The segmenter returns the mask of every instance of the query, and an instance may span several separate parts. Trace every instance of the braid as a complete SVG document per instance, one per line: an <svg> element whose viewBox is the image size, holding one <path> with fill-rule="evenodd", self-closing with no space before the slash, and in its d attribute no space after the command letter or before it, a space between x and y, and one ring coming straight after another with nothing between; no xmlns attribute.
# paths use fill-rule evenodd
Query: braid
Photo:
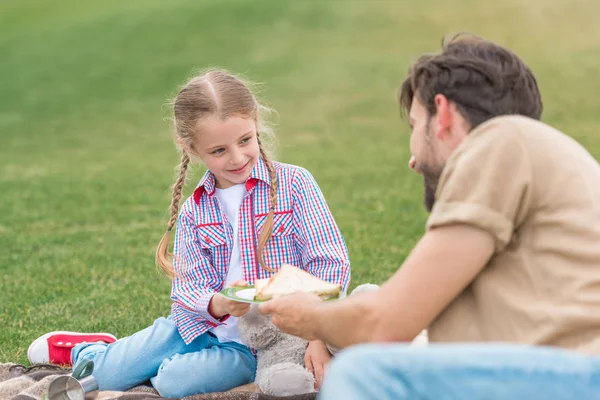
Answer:
<svg viewBox="0 0 600 400"><path fill-rule="evenodd" d="M168 223L167 230L163 236L157 248L155 260L167 276L172 279L174 278L174 272L171 259L172 257L168 250L170 237L170 233L176 222L178 217L180 200L182 195L182 191L185 181L186 174L190 159L186 152L184 151L181 159L179 175L173 188L173 195L170 209L171 215Z"/></svg>
<svg viewBox="0 0 600 400"><path fill-rule="evenodd" d="M258 259L262 268L273 273L274 270L265 264L263 254L264 249L272 234L274 218L274 211L276 207L278 199L277 195L278 191L278 182L276 173L273 164L267 155L259 138L258 141L260 152L260 154L264 161L268 170L271 182L270 189L270 200L271 206L258 240Z"/></svg>
<svg viewBox="0 0 600 400"><path fill-rule="evenodd" d="M171 216L169 220L167 231L171 231L177 219L179 210L179 206L182 194L182 189L184 184L188 165L190 161L189 157L187 153L183 152L180 167L180 172L173 189L173 195L172 202L170 208Z"/></svg>

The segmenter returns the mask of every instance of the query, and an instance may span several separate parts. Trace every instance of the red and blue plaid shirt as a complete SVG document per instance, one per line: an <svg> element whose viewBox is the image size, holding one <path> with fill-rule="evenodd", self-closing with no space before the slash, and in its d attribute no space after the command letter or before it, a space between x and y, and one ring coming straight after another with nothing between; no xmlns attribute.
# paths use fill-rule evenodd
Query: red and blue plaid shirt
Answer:
<svg viewBox="0 0 600 400"><path fill-rule="evenodd" d="M233 244L233 231L215 194L215 178L208 170L192 195L182 206L178 221L174 247L174 268L177 276L173 282L171 297L173 301L172 314L182 337L187 344L211 328L227 322L213 318L208 311L208 305L213 295L223 289L228 270ZM272 237L264 249L264 262L276 272L283 263L298 266L315 276L327 281L340 284L346 292L350 279L350 266L348 252L342 236L329 210L322 193L312 175L305 168L279 163L274 163L279 183L277 204L275 210ZM251 284L257 279L267 278L273 274L260 267L258 260L258 238L271 206L270 195L270 178L265 163L260 158L246 183L246 193L241 203L239 215L239 241L244 280Z"/></svg>

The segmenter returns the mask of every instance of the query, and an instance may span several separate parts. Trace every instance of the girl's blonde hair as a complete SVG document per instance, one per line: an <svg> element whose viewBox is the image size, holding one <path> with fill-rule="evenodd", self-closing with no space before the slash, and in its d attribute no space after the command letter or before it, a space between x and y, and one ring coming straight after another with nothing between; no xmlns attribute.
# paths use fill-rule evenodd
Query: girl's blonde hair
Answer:
<svg viewBox="0 0 600 400"><path fill-rule="evenodd" d="M272 131L264 119L262 111L270 111L265 107L260 105L256 97L249 88L249 84L245 82L240 78L223 70L210 70L189 80L178 93L173 102L174 133L182 154L181 162L179 167L180 171L173 187L173 194L170 209L170 217L166 231L157 247L156 256L156 263L172 280L175 276L172 260L172 255L169 251L170 234L177 221L182 192L191 155L187 153L185 149L192 149L197 126L200 121L211 116L215 116L223 120L236 115L255 119L257 125L257 138L261 157L265 163L268 170L271 182L270 189L270 199L271 205L263 228L259 235L258 246L258 256L261 267L269 271L274 271L265 265L262 253L272 234L274 213L277 202L278 182L275 169L263 142L266 136L273 136Z"/></svg>

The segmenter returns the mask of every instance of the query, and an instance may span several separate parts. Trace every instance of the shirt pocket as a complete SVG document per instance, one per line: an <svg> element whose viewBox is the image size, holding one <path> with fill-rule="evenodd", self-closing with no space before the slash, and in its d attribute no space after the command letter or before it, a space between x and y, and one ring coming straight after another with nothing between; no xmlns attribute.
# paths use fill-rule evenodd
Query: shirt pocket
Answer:
<svg viewBox="0 0 600 400"><path fill-rule="evenodd" d="M296 238L294 230L294 215L292 211L275 212L273 220L273 229L271 237L263 251L263 257L267 266L276 271L278 270L283 263L300 266L300 255L296 246ZM259 238L268 216L263 214L255 217L256 231ZM260 267L259 277L263 278L271 275Z"/></svg>
<svg viewBox="0 0 600 400"><path fill-rule="evenodd" d="M287 236L293 234L294 229L293 218L293 214L292 210L287 211L275 212L273 219L273 224L272 237L279 236ZM255 221L256 231L259 235L262 231L267 220L268 214L260 214L255 217Z"/></svg>
<svg viewBox="0 0 600 400"><path fill-rule="evenodd" d="M197 237L203 254L209 261L213 271L216 271L219 275L224 277L225 272L229 263L230 256L225 230L222 223L211 223L209 224L201 224L196 227Z"/></svg>
<svg viewBox="0 0 600 400"><path fill-rule="evenodd" d="M207 224L201 224L197 226L197 233L200 244L203 249L209 249L220 246L226 244L226 237L224 228L222 223L211 223Z"/></svg>

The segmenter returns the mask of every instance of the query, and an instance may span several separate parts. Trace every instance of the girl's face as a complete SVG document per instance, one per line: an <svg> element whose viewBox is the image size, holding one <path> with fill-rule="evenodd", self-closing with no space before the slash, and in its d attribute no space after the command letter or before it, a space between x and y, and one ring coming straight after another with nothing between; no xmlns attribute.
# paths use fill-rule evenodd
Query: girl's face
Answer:
<svg viewBox="0 0 600 400"><path fill-rule="evenodd" d="M224 120L214 117L202 120L197 130L193 147L198 155L216 178L216 187L225 189L237 184L245 183L258 160L260 153L257 136L257 127L254 119L240 116L232 116Z"/></svg>

